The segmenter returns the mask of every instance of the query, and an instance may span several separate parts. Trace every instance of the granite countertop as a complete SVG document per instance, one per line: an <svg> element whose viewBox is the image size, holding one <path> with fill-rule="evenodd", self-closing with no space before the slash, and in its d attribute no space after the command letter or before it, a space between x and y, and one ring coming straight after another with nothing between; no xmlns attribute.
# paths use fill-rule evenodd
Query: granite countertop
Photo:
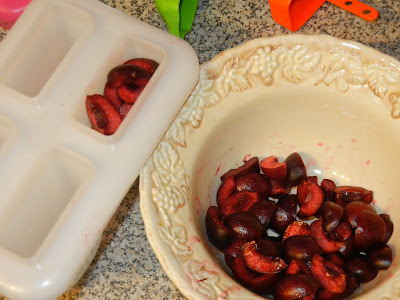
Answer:
<svg viewBox="0 0 400 300"><path fill-rule="evenodd" d="M90 267L78 283L57 299L106 299L110 300L133 299L185 299L169 279L158 262L147 240L139 206L138 178L137 179L109 223L103 235L99 249ZM239 45L246 41L256 38L292 33L273 21L267 0L200 0L192 31L186 37L186 41L195 49L201 63L208 61L222 51ZM400 0L364 0L363 2L376 8L381 13L377 21L369 23L327 2L312 17L298 32L308 34L326 34L363 43L400 60ZM157 11L153 0L103 0L106 4L163 30L168 29ZM0 30L0 40L8 33L4 30Z"/></svg>

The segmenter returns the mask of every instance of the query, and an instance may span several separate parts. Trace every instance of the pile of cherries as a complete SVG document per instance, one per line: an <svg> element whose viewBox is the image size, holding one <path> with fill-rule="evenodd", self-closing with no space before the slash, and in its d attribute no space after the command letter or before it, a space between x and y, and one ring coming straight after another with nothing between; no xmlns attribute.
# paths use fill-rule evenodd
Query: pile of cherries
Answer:
<svg viewBox="0 0 400 300"><path fill-rule="evenodd" d="M87 96L86 101L86 107L88 116L93 129L105 135L112 135L119 127L121 123L132 107L140 95L154 73L158 67L158 63L150 59L144 58L134 58L114 68L108 73L106 85L105 84L103 95L97 94Z"/></svg>
<svg viewBox="0 0 400 300"><path fill-rule="evenodd" d="M378 214L371 203L373 199L373 192L358 186L337 186L331 179L324 179L319 184L316 176L307 176L305 167L300 155L296 152L289 155L282 163L274 155L259 161L258 157L251 158L238 168L230 170L221 176L221 184L216 194L217 206L208 207L205 222L207 235L211 243L225 255L225 261L236 280L259 295L273 295L275 300L342 299L351 295L361 284L373 280L380 270L387 270L392 262L392 250L387 243L393 232L393 224L388 214Z"/></svg>

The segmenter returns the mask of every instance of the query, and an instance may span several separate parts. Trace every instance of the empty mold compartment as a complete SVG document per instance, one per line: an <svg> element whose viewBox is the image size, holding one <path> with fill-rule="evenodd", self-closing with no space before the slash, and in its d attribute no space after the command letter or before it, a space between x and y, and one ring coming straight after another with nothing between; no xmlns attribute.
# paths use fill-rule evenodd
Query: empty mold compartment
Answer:
<svg viewBox="0 0 400 300"><path fill-rule="evenodd" d="M30 27L25 32L19 42L15 47L15 50L10 52L8 58L4 60L4 64L0 68L0 83L24 95L32 98L38 96L57 68L83 33L91 28L92 20L91 16L84 11L72 6L65 4L54 2L46 8Z"/></svg>
<svg viewBox="0 0 400 300"><path fill-rule="evenodd" d="M13 122L9 119L5 117L0 115L0 160L2 159L3 153L7 152L7 149L5 149L6 145L10 140L11 138L17 134L17 128Z"/></svg>
<svg viewBox="0 0 400 300"><path fill-rule="evenodd" d="M83 189L93 177L94 172L94 168L88 160L71 151L60 148L61 149L54 149L48 153L44 154L34 169L28 175L25 179L22 187L16 194L14 199L1 217L0 228L0 246L1 246L22 257L27 258L34 256L61 215L64 209L77 197L79 190Z"/></svg>
<svg viewBox="0 0 400 300"><path fill-rule="evenodd" d="M93 132L96 132L92 127L89 120L86 105L86 97L89 95L99 94L104 96L104 91L107 80L108 73L114 68L125 63L127 61L136 58L144 58L151 59L158 63L159 65L156 71L152 76L150 80L147 84L123 121L120 127L125 127L140 109L141 104L147 97L153 86L157 83L158 79L162 74L167 58L167 55L164 49L135 35L124 35L120 37L119 42L111 51L104 63L99 66L99 69L93 71L94 77L90 80L82 98L78 105L75 116L75 120L87 127ZM122 130L117 130L118 134Z"/></svg>

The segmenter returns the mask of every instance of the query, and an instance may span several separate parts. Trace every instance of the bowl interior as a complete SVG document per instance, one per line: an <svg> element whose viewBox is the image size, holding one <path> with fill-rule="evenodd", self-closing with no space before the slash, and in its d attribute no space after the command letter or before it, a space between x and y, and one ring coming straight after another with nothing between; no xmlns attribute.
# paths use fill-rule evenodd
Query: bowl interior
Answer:
<svg viewBox="0 0 400 300"><path fill-rule="evenodd" d="M372 101L371 97L360 97L359 91L343 93L324 87L279 86L255 88L241 93L233 93L223 101L232 104L207 111L203 121L202 135L205 140L196 141L196 145L201 145L197 153L193 153L196 157L192 171L193 187L192 199L199 199L191 202L191 216L198 216L196 227L203 241L208 241L206 236L204 222L206 211L210 205L216 205L216 192L221 182L220 176L230 169L242 165L243 161L253 156L257 156L261 159L274 154L282 161L292 152L298 152L302 157L307 170L307 175L316 175L320 180L327 178L334 180L337 185L354 185L373 190L376 209L379 213L389 213L394 223L395 231L389 243L395 253L398 248L398 226L397 217L400 213L400 206L395 202L400 195L397 182L399 164L400 139L397 121L388 116L386 108L379 101ZM365 294L376 285L388 280L398 268L398 256L395 254L393 266L387 271L381 272L378 278L369 284L364 285L359 293ZM211 244L207 242L207 247L210 257L214 259L220 267L227 271L223 258Z"/></svg>
<svg viewBox="0 0 400 300"><path fill-rule="evenodd" d="M221 182L219 177L230 169L239 167L246 160L256 155L260 160L274 154L281 162L291 153L298 152L304 161L308 175L332 179L338 185L360 186L373 191L376 211L390 215L394 225L393 235L389 243L394 253L394 261L389 270L381 272L376 279L360 288L352 297L372 300L398 298L400 277L398 268L399 206L396 201L400 194L397 183L400 143L399 119L400 115L400 62L354 42L340 40L327 36L288 35L255 40L224 52L202 66L199 82L141 173L141 211L150 243L166 272L186 297L197 299L262 299L234 281L222 255L208 240L205 229L205 217L208 206L216 204L216 192Z"/></svg>

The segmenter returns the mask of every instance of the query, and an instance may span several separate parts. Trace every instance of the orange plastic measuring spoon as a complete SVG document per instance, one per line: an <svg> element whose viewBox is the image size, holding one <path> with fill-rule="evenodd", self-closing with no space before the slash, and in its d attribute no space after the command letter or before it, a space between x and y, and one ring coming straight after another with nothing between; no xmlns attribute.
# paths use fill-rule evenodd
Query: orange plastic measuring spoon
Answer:
<svg viewBox="0 0 400 300"><path fill-rule="evenodd" d="M276 22L292 31L296 31L324 4L326 0L270 0L269 1L272 17ZM327 0L329 2L366 20L371 21L376 19L379 14L377 10L357 0Z"/></svg>

